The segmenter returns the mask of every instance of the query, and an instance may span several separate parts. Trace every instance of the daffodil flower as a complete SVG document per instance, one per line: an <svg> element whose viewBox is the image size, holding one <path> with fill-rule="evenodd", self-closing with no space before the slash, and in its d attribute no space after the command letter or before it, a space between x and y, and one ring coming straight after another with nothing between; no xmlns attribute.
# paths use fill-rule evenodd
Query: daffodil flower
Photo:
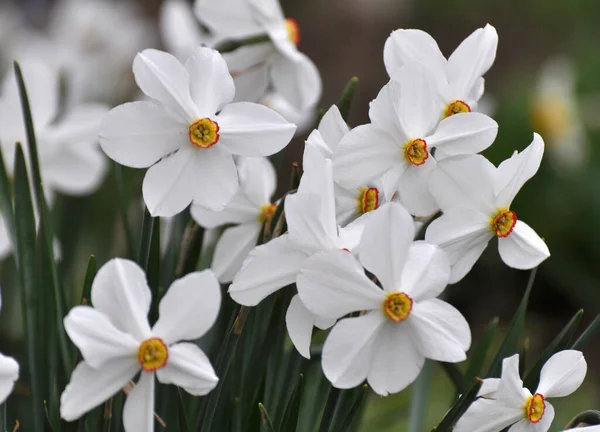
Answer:
<svg viewBox="0 0 600 432"><path fill-rule="evenodd" d="M400 69L407 63L418 62L425 65L435 75L440 102L438 106L438 112L442 119L458 113L475 111L477 103L484 93L484 80L483 76L493 64L495 58L498 41L498 36L494 27L488 24L483 28L479 28L466 38L456 49L448 59L443 56L436 42L430 35L423 31L414 29L403 29L394 31L386 41L384 49L384 60L387 71L391 79L401 79Z"/></svg>
<svg viewBox="0 0 600 432"><path fill-rule="evenodd" d="M153 432L154 428L154 396L155 376L162 384L174 384L197 396L205 395L215 387L218 380L207 356L195 344L180 341L198 339L212 327L218 315L221 299L219 283L210 270L192 273L174 282L159 303L159 319L151 329L147 317L151 303L151 292L142 269L132 261L121 259L112 259L99 270L93 282L91 296L93 306L77 306L70 311L64 321L66 332L83 355L83 361L77 365L62 396L60 409L62 418L68 421L75 420L125 387L141 371L138 382L127 396L123 412L124 430Z"/></svg>
<svg viewBox="0 0 600 432"><path fill-rule="evenodd" d="M510 426L509 432L544 432L548 431L553 420L555 413L553 406L548 402L547 398L562 397L569 395L579 388L584 379L587 369L587 364L581 352L573 350L565 350L555 354L546 362L541 371L539 384L533 395L528 389L523 387L523 383L519 375L519 355L517 354L503 360L501 379L486 379L480 391L480 398L474 402L456 424L454 432L499 432Z"/></svg>
<svg viewBox="0 0 600 432"><path fill-rule="evenodd" d="M364 230L359 248L359 263L353 255L343 250L326 251L315 255L303 266L297 281L300 298L310 312L326 318L340 319L331 331L323 347L322 364L324 374L336 388L353 388L366 379L373 390L381 395L398 392L405 388L416 379L426 358L448 362L464 361L471 342L470 329L465 319L453 306L436 298L446 287L450 273L450 266L444 252L436 246L422 242L413 242L414 228L412 217L400 204L391 202L381 207L370 217ZM376 277L383 289L366 275L363 267ZM351 313L358 315L342 318Z"/></svg>
<svg viewBox="0 0 600 432"><path fill-rule="evenodd" d="M197 18L204 24L220 39L241 39L264 34L268 35L270 42L242 47L234 52L225 55L229 67L236 79L237 100L258 101L265 93L270 84L279 93L296 109L302 111L315 106L321 95L322 85L319 73L313 62L304 54L297 49L300 39L300 30L296 21L285 17L278 0L232 0L225 2L218 0L198 0L195 5Z"/></svg>
<svg viewBox="0 0 600 432"><path fill-rule="evenodd" d="M136 56L133 66L136 81L143 92L154 101L128 103L115 108L104 118L100 133L101 146L109 157L121 164L137 168L150 167L145 176L142 189L145 203L152 216L172 216L184 210L192 201L210 210L221 211L232 199L238 190L238 174L232 155L253 156L268 156L279 151L289 143L296 128L271 109L261 105L250 103L230 103L235 92L233 80L221 55L210 48L198 48L183 66L172 54L154 50L146 50Z"/></svg>
<svg viewBox="0 0 600 432"><path fill-rule="evenodd" d="M335 181L345 188L360 188L372 181L380 179L385 176L398 186L399 197L401 202L412 215L427 216L433 213L438 207L429 190L429 179L436 166L436 159L459 154L471 154L479 152L490 146L496 137L498 125L494 120L480 113L465 113L449 117L438 123L439 115L435 90L427 70L422 65L411 63L398 70L397 80L389 82L370 105L369 117L372 123L354 128L341 140L333 155Z"/></svg>
<svg viewBox="0 0 600 432"><path fill-rule="evenodd" d="M529 269L535 267L551 255L544 242L529 225L517 218L517 214L510 207L513 200L525 182L535 175L540 165L544 150L544 142L538 134L534 134L533 142L523 151L502 162L497 168L483 156L477 155L463 156L446 159L438 164L438 168L431 178L431 190L443 212L442 216L431 223L426 232L425 241L437 244L448 253L452 266L451 284L461 280L470 270L492 238L497 236L500 256L508 266L519 269Z"/></svg>
<svg viewBox="0 0 600 432"><path fill-rule="evenodd" d="M211 268L221 283L231 282L236 273L240 270L244 261L257 242L263 223L270 221L277 206L270 200L276 189L276 172L272 165L267 158L254 158L238 157L237 165L240 181L240 189L231 202L221 212L214 212L197 205L191 205L191 215L198 224L206 228L213 228L228 224L236 224L224 231L217 242L214 253Z"/></svg>
<svg viewBox="0 0 600 432"><path fill-rule="evenodd" d="M19 376L19 366L17 362L11 357L0 354L0 404L4 403L4 402L13 391L14 385L17 380ZM1 307L1 298L0 300L0 309Z"/></svg>

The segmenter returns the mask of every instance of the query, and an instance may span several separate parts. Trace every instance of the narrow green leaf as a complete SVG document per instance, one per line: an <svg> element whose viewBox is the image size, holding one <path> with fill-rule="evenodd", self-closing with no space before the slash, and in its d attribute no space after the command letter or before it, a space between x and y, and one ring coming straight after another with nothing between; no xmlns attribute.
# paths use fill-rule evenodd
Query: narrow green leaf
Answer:
<svg viewBox="0 0 600 432"><path fill-rule="evenodd" d="M271 41L269 35L265 34L261 34L249 37L241 39L234 40L232 39L221 42L214 48L221 53L227 53L235 50L242 47L252 45L269 42Z"/></svg>
<svg viewBox="0 0 600 432"><path fill-rule="evenodd" d="M569 349L577 350L581 350L586 343L600 330L600 313L593 321L583 332L580 336L572 345Z"/></svg>
<svg viewBox="0 0 600 432"><path fill-rule="evenodd" d="M204 234L204 228L196 224L192 218L188 224L184 232L179 258L175 272L175 279L179 278L195 270L201 253Z"/></svg>
<svg viewBox="0 0 600 432"><path fill-rule="evenodd" d="M11 190L12 188L7 174L6 167L1 149L0 150L0 212L6 226L6 231L11 241L11 243L15 251L17 242L13 208L13 202ZM18 254L14 254L15 260L17 260L17 267L18 265Z"/></svg>
<svg viewBox="0 0 600 432"><path fill-rule="evenodd" d="M439 425L435 428L435 432L450 432L457 421L462 416L477 397L480 388L483 383L482 379L476 378L473 382L468 391L463 394L447 413L442 420Z"/></svg>
<svg viewBox="0 0 600 432"><path fill-rule="evenodd" d="M470 382L481 373L484 364L490 347L493 341L498 325L499 321L498 317L494 317L484 332L476 346L471 351L471 358L465 374L465 382Z"/></svg>
<svg viewBox="0 0 600 432"><path fill-rule="evenodd" d="M260 427L261 432L275 432L272 422L266 409L262 403L259 403L258 406L260 411L261 421L261 429Z"/></svg>
<svg viewBox="0 0 600 432"><path fill-rule="evenodd" d="M346 416L341 425L337 430L337 432L344 432L350 430L353 424L367 397L369 388L367 384L364 384L360 390L359 394L356 397L354 402Z"/></svg>
<svg viewBox="0 0 600 432"><path fill-rule="evenodd" d="M90 255L87 268L83 286L81 300L80 304L85 304L92 305L91 298L91 287L97 271L97 267L96 258L94 255Z"/></svg>
<svg viewBox="0 0 600 432"><path fill-rule="evenodd" d="M289 190L295 190L299 187L300 181L302 175L302 171L298 163L294 162L293 164L292 162L292 172L291 174Z"/></svg>
<svg viewBox="0 0 600 432"><path fill-rule="evenodd" d="M526 366L529 353L529 338L526 338L519 350L519 376L522 376L521 377L525 375Z"/></svg>
<svg viewBox="0 0 600 432"><path fill-rule="evenodd" d="M155 219L155 218L151 216L147 208L144 206L144 212L142 224L142 228L141 232L137 258L137 263L147 272L150 256L150 252Z"/></svg>
<svg viewBox="0 0 600 432"><path fill-rule="evenodd" d="M330 431L330 427L333 420L335 409L339 398L341 393L341 390L332 386L330 388L324 411L322 416L320 425L319 432L326 432Z"/></svg>
<svg viewBox="0 0 600 432"><path fill-rule="evenodd" d="M455 363L439 362L444 370L453 383L455 387L457 393L462 393L466 390L465 387L465 378L463 374Z"/></svg>
<svg viewBox="0 0 600 432"><path fill-rule="evenodd" d="M535 279L537 271L537 267L531 271L527 287L520 304L510 324L509 329L498 351L491 364L486 377L497 377L500 375L501 367L503 359L517 352L518 347L525 321L526 312L529 298Z"/></svg>
<svg viewBox="0 0 600 432"><path fill-rule="evenodd" d="M579 414L575 417L566 425L564 429L566 429L588 426L600 425L600 411L594 410L589 410Z"/></svg>
<svg viewBox="0 0 600 432"><path fill-rule="evenodd" d="M302 374L301 374L297 383L287 404L279 430L292 432L297 429L298 421L300 410L300 403L302 396L304 388L304 378Z"/></svg>
<svg viewBox="0 0 600 432"><path fill-rule="evenodd" d="M344 120L347 121L348 119L350 109L355 96L356 90L359 80L357 77L352 77L348 82L345 87L342 94L341 98L336 103Z"/></svg>
<svg viewBox="0 0 600 432"><path fill-rule="evenodd" d="M121 164L113 163L116 187L117 201L125 235L125 239L127 251L127 256L132 259L134 258L135 254L133 235L129 222L128 209L130 201L125 173L125 169Z"/></svg>
<svg viewBox="0 0 600 432"><path fill-rule="evenodd" d="M152 303L149 318L152 326L158 319L158 307L161 299L161 295L159 291L160 282L161 262L160 231L160 218L154 218L154 221L151 238L147 269L146 270L148 283L152 292Z"/></svg>
<svg viewBox="0 0 600 432"><path fill-rule="evenodd" d="M409 423L408 432L422 432L425 428L427 417L428 404L432 378L433 363L430 359L426 359L422 369L416 380L413 384L411 389L410 408Z"/></svg>
<svg viewBox="0 0 600 432"><path fill-rule="evenodd" d="M541 370L543 366L549 358L557 352L566 349L569 345L578 327L583 315L583 309L580 309L571 319L561 331L552 341L543 352L538 360L525 377L523 380L525 388L534 388L538 383Z"/></svg>

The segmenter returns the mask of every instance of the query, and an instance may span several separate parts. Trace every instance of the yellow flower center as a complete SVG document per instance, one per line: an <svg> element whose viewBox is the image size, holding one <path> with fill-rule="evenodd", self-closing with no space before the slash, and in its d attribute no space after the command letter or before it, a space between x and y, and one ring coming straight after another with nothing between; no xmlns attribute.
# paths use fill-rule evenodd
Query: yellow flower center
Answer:
<svg viewBox="0 0 600 432"><path fill-rule="evenodd" d="M545 137L549 137L552 144L560 140L565 134L569 126L573 120L568 108L562 100L558 97L550 94L549 96L541 97L534 101L531 113L531 120L534 130L538 131Z"/></svg>
<svg viewBox="0 0 600 432"><path fill-rule="evenodd" d="M292 18L288 18L285 20L285 24L289 39L294 45L298 46L301 40L301 36L299 26L296 20Z"/></svg>
<svg viewBox="0 0 600 432"><path fill-rule="evenodd" d="M379 192L377 188L371 188L363 187L360 188L359 197L357 198L358 210L359 213L363 214L376 209L379 207Z"/></svg>
<svg viewBox="0 0 600 432"><path fill-rule="evenodd" d="M138 359L144 371L151 372L162 368L167 365L168 355L168 347L161 338L151 338L142 342L139 347L138 354Z"/></svg>
<svg viewBox="0 0 600 432"><path fill-rule="evenodd" d="M262 225L266 220L271 218L276 210L277 206L276 204L268 204L261 207L258 219L259 224Z"/></svg>
<svg viewBox="0 0 600 432"><path fill-rule="evenodd" d="M219 127L218 123L213 121L208 118L202 118L193 123L189 128L189 139L191 143L201 148L210 148L218 142L220 137L219 133Z"/></svg>
<svg viewBox="0 0 600 432"><path fill-rule="evenodd" d="M446 106L444 113L444 117L446 118L456 114L462 113L466 113L471 112L471 108L466 102L459 100L455 100Z"/></svg>
<svg viewBox="0 0 600 432"><path fill-rule="evenodd" d="M544 415L545 409L545 399L543 395L537 393L528 398L526 402L523 406L524 413L524 417L532 423L538 423Z"/></svg>
<svg viewBox="0 0 600 432"><path fill-rule="evenodd" d="M491 229L498 237L503 238L508 236L512 232L517 221L517 217L515 212L507 209L499 209L497 214L493 217L490 220Z"/></svg>
<svg viewBox="0 0 600 432"><path fill-rule="evenodd" d="M429 153L427 149L427 144L425 140L418 138L419 139L414 139L405 144L404 149L405 157L408 162L416 166L423 165L429 156Z"/></svg>
<svg viewBox="0 0 600 432"><path fill-rule="evenodd" d="M407 294L400 292L388 293L383 304L383 311L393 322L400 322L406 320L410 314L413 304L413 300Z"/></svg>

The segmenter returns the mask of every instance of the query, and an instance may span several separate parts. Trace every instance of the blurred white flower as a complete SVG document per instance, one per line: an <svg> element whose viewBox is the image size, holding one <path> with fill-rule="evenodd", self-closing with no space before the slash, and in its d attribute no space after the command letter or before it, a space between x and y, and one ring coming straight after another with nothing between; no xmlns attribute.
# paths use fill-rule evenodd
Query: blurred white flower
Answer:
<svg viewBox="0 0 600 432"><path fill-rule="evenodd" d="M221 211L216 212L208 210L199 205L193 204L191 208L191 215L198 224L206 228L213 228L228 224L236 224L224 231L217 242L214 253L211 268L221 283L231 282L236 273L240 270L244 261L250 252L256 245L263 223L271 218L277 206L271 202L271 198L275 191L277 179L275 169L267 158L255 158L239 157L236 162L240 183L240 188L230 203Z"/></svg>
<svg viewBox="0 0 600 432"><path fill-rule="evenodd" d="M221 299L220 286L211 271L195 272L173 282L159 304L159 319L151 329L147 317L151 303L151 292L142 269L132 261L114 258L99 270L92 285L91 298L93 306L77 306L70 311L64 321L66 332L80 351L84 360L77 365L61 398L61 417L68 421L75 420L109 398L125 386L141 371L137 384L127 397L123 412L125 431L154 431L154 376L163 384L173 384L196 396L206 395L216 386L218 379L206 355L194 344L179 341L199 339L212 327L218 315Z"/></svg>
<svg viewBox="0 0 600 432"><path fill-rule="evenodd" d="M451 283L457 282L469 272L489 242L494 236L498 237L499 252L502 259L508 266L519 269L529 269L535 267L551 255L545 243L529 225L518 219L516 213L510 209L511 203L525 182L535 175L540 165L544 150L544 142L538 134L534 134L533 142L524 150L501 163L498 168L482 156L476 155L453 157L440 162L431 179L431 190L443 212L442 216L431 223L426 232L425 241L437 244L448 253L452 267Z"/></svg>
<svg viewBox="0 0 600 432"><path fill-rule="evenodd" d="M460 44L447 60L441 52L435 40L424 31L413 29L394 31L387 40L384 49L384 62L390 78L399 79L399 74L403 65L413 62L423 63L435 77L440 98L440 113L442 118L463 112L475 111L479 100L484 92L484 75L492 65L495 59L498 41L498 36L494 27L488 24L483 28L477 29Z"/></svg>
<svg viewBox="0 0 600 432"><path fill-rule="evenodd" d="M218 40L240 39L267 34L271 42L245 46L225 55L228 66L236 81L236 100L258 101L264 95L270 86L298 111L302 112L315 107L321 95L322 85L318 70L311 60L297 49L300 39L300 31L296 20L285 18L278 0L196 0L195 7L197 18L209 28Z"/></svg>
<svg viewBox="0 0 600 432"><path fill-rule="evenodd" d="M19 376L19 366L17 362L11 357L0 354L0 404L3 404L4 402L13 390L15 382L16 382ZM1 298L0 300L0 309L1 307Z"/></svg>
<svg viewBox="0 0 600 432"><path fill-rule="evenodd" d="M340 320L332 329L323 347L322 364L324 374L336 388L353 388L366 379L373 390L381 395L399 392L416 379L426 358L447 362L464 361L471 342L470 328L464 317L452 306L436 298L446 287L450 273L450 266L445 253L435 246L422 242L413 242L414 227L411 215L398 203L388 203L374 212L364 230L359 248L360 264L352 254L339 250L322 252L310 258L299 273L297 282L300 298L310 312L326 318L339 319L351 313L359 315ZM365 274L363 266L378 279L383 289Z"/></svg>
<svg viewBox="0 0 600 432"><path fill-rule="evenodd" d="M448 117L438 123L439 109L432 78L421 64L413 63L403 66L395 75L396 79L389 82L370 105L369 116L372 123L354 128L345 136L335 150L333 158L335 181L345 188L359 188L385 176L398 187L400 201L412 215L427 216L436 211L438 207L429 190L429 180L436 167L436 161L448 156L477 153L489 147L496 137L498 125L494 120L480 113L465 113ZM435 148L435 156L430 153Z"/></svg>
<svg viewBox="0 0 600 432"><path fill-rule="evenodd" d="M133 66L136 81L141 90L154 101L129 103L116 107L104 118L100 133L101 146L109 157L121 164L137 168L150 167L143 181L143 195L146 205L153 216L172 216L182 211L192 202L214 211L222 210L232 199L238 190L238 174L232 155L253 156L266 156L276 153L286 146L294 135L295 127L275 112L261 105L243 102L230 104L236 89L221 54L209 48L198 48L183 66L172 54L154 50L146 50L136 56Z"/></svg>
<svg viewBox="0 0 600 432"><path fill-rule="evenodd" d="M553 406L548 402L547 398L567 396L579 388L585 377L587 369L587 364L581 352L573 350L565 350L554 354L544 365L541 371L539 385L533 396L527 388L523 388L523 383L519 375L519 355L517 354L503 360L501 379L485 379L484 384L486 393L472 404L466 412L458 421L454 429L457 432L499 432L510 426L509 432L529 431L534 432L545 432L549 430L555 414ZM573 429L577 431L586 429Z"/></svg>
<svg viewBox="0 0 600 432"><path fill-rule="evenodd" d="M297 125L296 135L302 135L311 130L315 123L317 115L316 107L312 106L303 110L299 110L295 108L279 93L273 92L267 92L267 94L259 100L259 103L264 105L274 110L282 115L286 120Z"/></svg>

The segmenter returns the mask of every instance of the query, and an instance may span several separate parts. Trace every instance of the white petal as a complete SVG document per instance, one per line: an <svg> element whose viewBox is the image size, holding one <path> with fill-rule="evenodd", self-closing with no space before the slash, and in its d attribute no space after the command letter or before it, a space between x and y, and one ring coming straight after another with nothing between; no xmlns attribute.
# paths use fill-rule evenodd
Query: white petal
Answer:
<svg viewBox="0 0 600 432"><path fill-rule="evenodd" d="M387 321L382 327L374 344L368 376L368 382L375 392L385 397L390 393L397 393L404 389L416 379L424 365L424 357L417 349L411 340L408 328Z"/></svg>
<svg viewBox="0 0 600 432"><path fill-rule="evenodd" d="M248 0L253 12L255 20L256 20L265 26L274 26L282 23L285 18L280 4L278 0Z"/></svg>
<svg viewBox="0 0 600 432"><path fill-rule="evenodd" d="M314 148L318 151L325 157L329 159L333 159L333 149L329 147L329 146L324 140L321 134L318 130L314 129L309 135L305 142L305 155L308 148Z"/></svg>
<svg viewBox="0 0 600 432"><path fill-rule="evenodd" d="M464 208L477 210L486 214L494 215L497 210L494 188L494 179L496 172L494 165L481 155L467 155L454 157L438 162L437 168L431 176L430 189L439 206L443 211L453 208Z"/></svg>
<svg viewBox="0 0 600 432"><path fill-rule="evenodd" d="M109 317L112 324L118 329L133 336L139 341L147 339L150 335L150 329L147 318L149 312L151 300L151 292L148 286L144 272L137 264L129 260L116 258L109 261L99 269L93 282L91 292L92 303L95 309Z"/></svg>
<svg viewBox="0 0 600 432"><path fill-rule="evenodd" d="M510 158L500 164L495 174L495 190L497 197L497 202L498 206L509 208L512 201L525 182L535 175L539 168L544 151L544 143L540 135L534 133L534 137L532 143L524 150L520 153L516 153Z"/></svg>
<svg viewBox="0 0 600 432"><path fill-rule="evenodd" d="M449 304L439 299L430 299L422 302L414 302L411 313L406 321L411 330L411 339L421 354L425 357L435 360L455 363L466 359L466 352L469 348L471 343L471 335L468 323L459 311Z"/></svg>
<svg viewBox="0 0 600 432"><path fill-rule="evenodd" d="M296 193L285 198L285 212L289 235L291 240L297 244L302 246L309 250L317 251L336 247L337 234L335 230L335 213L326 221L324 215L325 211L323 210L324 204L319 195L312 193ZM333 196L328 201L334 203Z"/></svg>
<svg viewBox="0 0 600 432"><path fill-rule="evenodd" d="M266 63L261 65L254 66L240 72L236 73L234 69L229 69L235 74L234 81L236 90L234 102L260 102L267 92L269 87L269 70ZM248 45L237 50L238 51L253 47Z"/></svg>
<svg viewBox="0 0 600 432"><path fill-rule="evenodd" d="M410 245L400 280L399 287L415 301L417 302L436 297L441 294L448 283L451 273L450 264L446 253L437 246L420 241L414 242Z"/></svg>
<svg viewBox="0 0 600 432"><path fill-rule="evenodd" d="M324 374L334 387L343 389L355 387L366 379L371 367L371 360L378 334L385 323L383 315L380 311L375 311L355 318L347 318L340 321L333 327L324 345L322 355L322 366Z"/></svg>
<svg viewBox="0 0 600 432"><path fill-rule="evenodd" d="M220 35L233 38L240 38L259 33L264 31L253 18L253 11L247 0L229 0L226 2L220 2L212 0L198 0L195 4L195 8L196 16L207 26Z"/></svg>
<svg viewBox="0 0 600 432"><path fill-rule="evenodd" d="M500 382L500 378L488 378L483 380L483 383L479 391L477 396L482 397L488 398L495 399L495 394L498 389Z"/></svg>
<svg viewBox="0 0 600 432"><path fill-rule="evenodd" d="M184 1L169 1L162 3L159 15L159 29L161 33L161 39L166 49L177 56L178 58L183 59L197 47L203 43L210 42L210 37L202 32L198 23L193 14L192 5Z"/></svg>
<svg viewBox="0 0 600 432"><path fill-rule="evenodd" d="M509 407L496 400L485 399L479 398L468 409L464 415L459 419L454 428L454 432L498 432L503 430L507 427L523 419L523 411L522 407Z"/></svg>
<svg viewBox="0 0 600 432"><path fill-rule="evenodd" d="M266 297L277 290L295 282L297 274L308 256L305 252L293 244L288 235L285 234L257 247L250 253L241 270L235 277L228 291L235 302L248 306L255 306Z"/></svg>
<svg viewBox="0 0 600 432"><path fill-rule="evenodd" d="M273 85L276 91L282 95L292 106L301 111L311 108L319 101L322 91L322 81L318 70L312 60L301 52L295 51L292 59L286 55L276 54L271 58L271 65L270 74Z"/></svg>
<svg viewBox="0 0 600 432"><path fill-rule="evenodd" d="M216 245L212 261L211 267L220 283L230 283L242 267L246 258L255 246L259 236L261 228L259 224L255 222L250 223L228 228L223 232Z"/></svg>
<svg viewBox="0 0 600 432"><path fill-rule="evenodd" d="M14 388L14 384L17 380L19 376L19 366L17 362L11 357L5 356L0 353L0 403L4 403L4 402L10 394Z"/></svg>
<svg viewBox="0 0 600 432"><path fill-rule="evenodd" d="M209 269L201 272L193 272L173 282L160 302L159 307L159 318L152 330L152 334L162 338L167 345L183 340L192 340L200 338L212 327L219 313L221 301L221 295L220 286L214 274Z"/></svg>
<svg viewBox="0 0 600 432"><path fill-rule="evenodd" d="M271 42L263 43L244 46L239 48L234 51L222 54L227 63L228 68L235 77L236 89L236 99L240 101L238 94L240 90L237 79L238 76L250 73L254 70L260 70L268 77L268 60L276 49ZM248 0L242 0L245 2Z"/></svg>
<svg viewBox="0 0 600 432"><path fill-rule="evenodd" d="M198 204L210 210L214 210L218 211L224 209L232 200L239 189L239 181L236 167L232 156L220 146L216 146L206 149L199 149L195 152L196 156L195 166L191 166L192 171L191 175L195 175L195 181L186 187L192 186L195 189L193 197L193 203Z"/></svg>
<svg viewBox="0 0 600 432"><path fill-rule="evenodd" d="M136 168L145 168L155 163L163 157L189 143L187 129L179 123L162 107L152 102L133 102L118 106L109 112L104 118L100 127L99 136L101 148L110 158L123 165Z"/></svg>
<svg viewBox="0 0 600 432"><path fill-rule="evenodd" d="M515 225L512 232L506 238L499 238L499 249L500 255L505 263L511 267L519 269L530 269L538 265L550 256L549 249L545 243L529 225L522 221L518 220Z"/></svg>
<svg viewBox="0 0 600 432"><path fill-rule="evenodd" d="M192 123L199 117L200 113L192 100L190 93L190 77L187 71L174 55L153 49L147 49L136 55L133 64L133 71L137 84L146 95L162 103L182 121L188 124Z"/></svg>
<svg viewBox="0 0 600 432"><path fill-rule="evenodd" d="M396 81L390 81L380 90L376 98L369 104L369 117L372 122L383 129L396 140L399 146L409 141L411 138L404 128L404 124L401 121L401 84Z"/></svg>
<svg viewBox="0 0 600 432"><path fill-rule="evenodd" d="M189 393L195 396L201 396L205 395L214 389L218 382L218 378L208 358L200 348L191 343L178 343L169 347L169 357L167 365L164 368L157 370L157 379L164 384L173 384L184 389Z"/></svg>
<svg viewBox="0 0 600 432"><path fill-rule="evenodd" d="M496 399L501 400L506 406L522 407L526 400L528 395L523 388L523 383L519 374L519 354L512 355L514 356L503 359L502 366L501 378L495 395Z"/></svg>
<svg viewBox="0 0 600 432"><path fill-rule="evenodd" d="M341 250L332 250L319 253L307 260L300 272L297 279L298 292L305 306L317 316L335 319L340 318L351 312L367 310L375 310L383 316L381 309L385 296L383 291L368 279L360 265L351 253Z"/></svg>
<svg viewBox="0 0 600 432"><path fill-rule="evenodd" d="M64 319L65 330L72 342L77 346L86 362L93 368L99 368L109 361L118 358L136 356L139 348L139 341L129 334L121 331L114 326L106 315L88 306L75 306Z"/></svg>
<svg viewBox="0 0 600 432"><path fill-rule="evenodd" d="M340 248L350 250L348 251L354 252L359 246L366 224L373 212L369 212L360 218L348 224L344 227L341 227L337 230L339 231L338 244Z"/></svg>
<svg viewBox="0 0 600 432"><path fill-rule="evenodd" d="M185 64L185 69L189 72L191 98L197 107L199 117L209 117L221 110L224 106L232 101L235 93L235 88L233 80L223 57L216 51L210 48L204 47L197 47L187 60Z"/></svg>
<svg viewBox="0 0 600 432"><path fill-rule="evenodd" d="M155 384L154 373L142 372L138 381L127 397L123 409L123 424L126 431L131 432L154 432L154 390Z"/></svg>
<svg viewBox="0 0 600 432"><path fill-rule="evenodd" d="M542 417L538 423L532 423L525 419L521 420L510 428L507 432L546 432L550 429L555 413L553 406L547 401L545 401L545 406L544 413Z"/></svg>
<svg viewBox="0 0 600 432"><path fill-rule="evenodd" d="M277 174L271 162L266 157L238 157L236 165L238 170L240 188L250 200L255 205L257 209L264 205L271 203L271 198L275 192L277 181Z"/></svg>
<svg viewBox="0 0 600 432"><path fill-rule="evenodd" d="M70 381L61 396L60 405L61 417L69 422L77 419L111 397L127 385L141 367L136 357L129 358L124 358L112 360L99 369L93 369L85 362L80 362L73 371Z"/></svg>
<svg viewBox="0 0 600 432"><path fill-rule="evenodd" d="M414 225L412 217L399 203L388 203L373 212L363 232L359 249L360 262L365 268L376 276L381 281L383 288L387 291L394 291L399 289L408 251L414 237Z"/></svg>
<svg viewBox="0 0 600 432"><path fill-rule="evenodd" d="M435 199L431 192L430 187L431 178L436 169L437 162L431 157L426 160L424 164L417 166L411 164L402 174L398 183L398 189L400 201L411 214L418 216L428 216L436 212L439 208Z"/></svg>
<svg viewBox="0 0 600 432"><path fill-rule="evenodd" d="M462 154L467 154L478 153L489 147L494 141L497 135L498 125L494 120L483 114L475 112L457 114L446 118L440 122L433 135L427 138L428 145L432 147L439 147L443 152L446 157ZM440 159L436 152L436 159Z"/></svg>
<svg viewBox="0 0 600 432"><path fill-rule="evenodd" d="M241 187L235 195L222 211L215 211L209 210L198 204L192 203L190 210L192 216L198 225L209 229L228 224L243 224L258 221L259 210L254 203L249 201Z"/></svg>
<svg viewBox="0 0 600 432"><path fill-rule="evenodd" d="M498 36L494 27L488 24L485 28L480 28L475 31L460 44L448 59L448 79L457 95L464 98L470 93L480 77L485 74L492 65L495 59L498 40Z"/></svg>
<svg viewBox="0 0 600 432"><path fill-rule="evenodd" d="M310 347L313 329L315 322L315 316L305 307L300 298L299 295L295 295L292 299L286 313L286 324L289 336L297 351L306 359L310 359Z"/></svg>
<svg viewBox="0 0 600 432"><path fill-rule="evenodd" d="M406 166L401 147L403 143L398 142L383 129L373 124L355 127L344 137L335 151L333 158L333 164L335 181L345 188L358 188L368 183L372 180L379 178L395 166L402 167Z"/></svg>
<svg viewBox="0 0 600 432"><path fill-rule="evenodd" d="M219 144L226 148L230 153L245 156L269 156L282 150L291 140L296 129L295 125L287 122L280 114L262 105L245 102L228 104L216 118L220 128L220 137Z"/></svg>
<svg viewBox="0 0 600 432"><path fill-rule="evenodd" d="M4 259L7 255L11 253L12 249L12 244L10 240L4 218L0 216L0 259Z"/></svg>
<svg viewBox="0 0 600 432"><path fill-rule="evenodd" d="M587 370L587 364L581 352L574 350L564 350L553 355L544 365L540 374L540 380L538 388L535 393L541 393L545 397L563 397L569 395L579 388L585 377Z"/></svg>
<svg viewBox="0 0 600 432"><path fill-rule="evenodd" d="M348 133L350 129L344 120L337 106L333 104L326 113L322 117L318 127L318 131L327 145L333 152L346 133Z"/></svg>

